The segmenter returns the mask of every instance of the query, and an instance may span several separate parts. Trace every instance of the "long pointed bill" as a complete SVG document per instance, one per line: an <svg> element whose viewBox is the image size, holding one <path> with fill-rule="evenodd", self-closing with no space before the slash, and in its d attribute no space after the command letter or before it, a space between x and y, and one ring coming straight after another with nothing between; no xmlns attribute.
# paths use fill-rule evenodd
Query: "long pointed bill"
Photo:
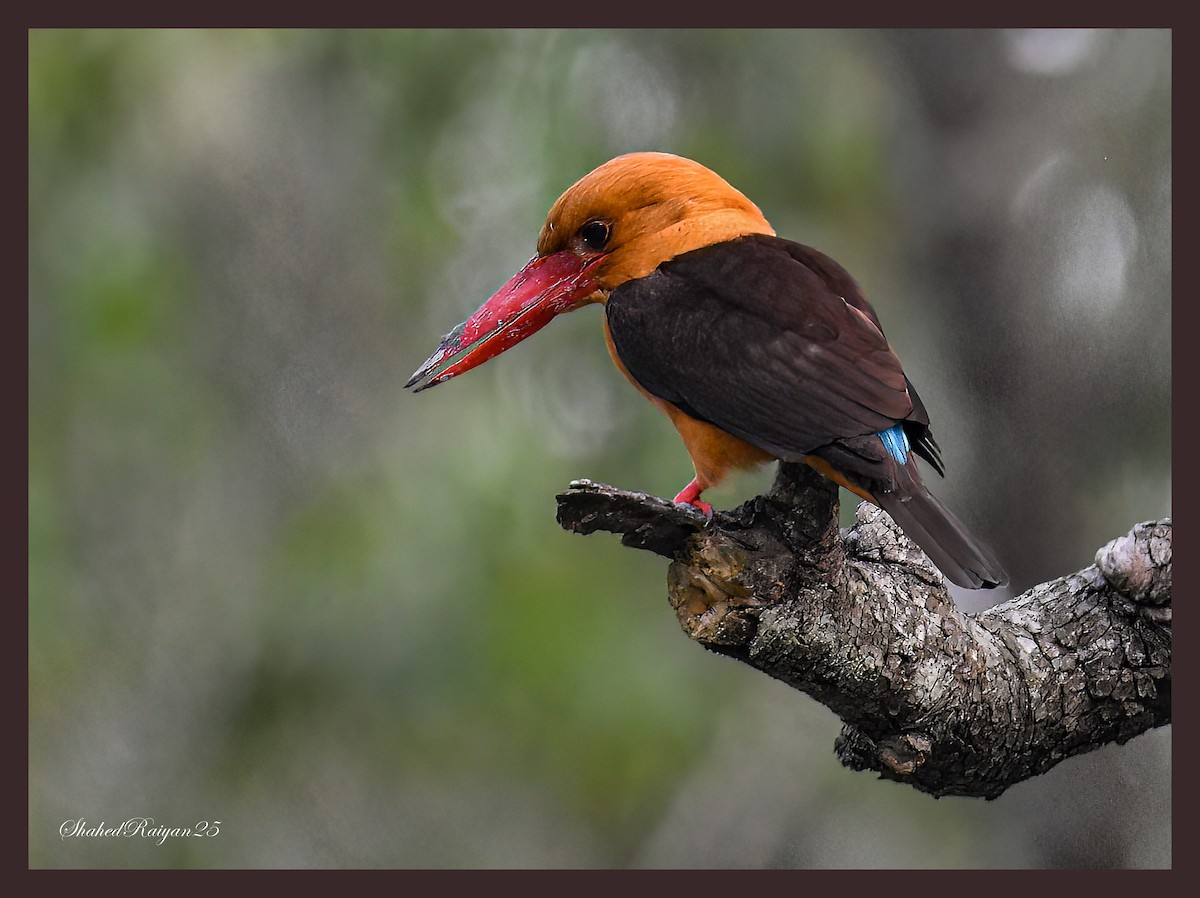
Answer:
<svg viewBox="0 0 1200 898"><path fill-rule="evenodd" d="M406 385L419 392L473 368L505 351L542 328L555 316L573 308L594 293L599 284L590 276L601 257L585 260L570 251L561 251L548 256L534 258L502 287L467 320L457 326L443 338L437 350L414 374Z"/></svg>

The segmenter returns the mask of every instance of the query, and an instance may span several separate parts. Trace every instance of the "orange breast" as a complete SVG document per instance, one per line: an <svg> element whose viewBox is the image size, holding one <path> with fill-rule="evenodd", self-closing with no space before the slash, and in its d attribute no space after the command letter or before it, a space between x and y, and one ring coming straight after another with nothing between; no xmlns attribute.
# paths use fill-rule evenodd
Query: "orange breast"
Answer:
<svg viewBox="0 0 1200 898"><path fill-rule="evenodd" d="M638 391L667 415L680 435L696 470L696 477L702 490L719 483L731 470L751 468L775 459L774 455L712 425L689 416L674 405L647 392L631 375L618 356L606 321L604 322L604 334L607 348L617 368Z"/></svg>

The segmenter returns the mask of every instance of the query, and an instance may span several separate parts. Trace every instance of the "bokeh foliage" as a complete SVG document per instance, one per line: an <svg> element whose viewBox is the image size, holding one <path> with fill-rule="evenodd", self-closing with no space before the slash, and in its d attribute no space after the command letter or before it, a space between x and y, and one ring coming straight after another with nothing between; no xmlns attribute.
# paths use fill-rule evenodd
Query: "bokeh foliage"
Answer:
<svg viewBox="0 0 1200 898"><path fill-rule="evenodd" d="M1099 544L1170 510L1170 34L1166 32L432 31L38 31L29 33L30 864L35 867L1046 866L1169 865L1169 730L1074 760L991 803L933 799L841 769L830 751L838 721L815 702L686 642L664 600L665 563L601 537L571 537L554 524L554 492L583 475L671 496L691 475L686 456L666 421L628 389L605 356L596 308L571 316L489 366L419 397L400 388L438 339L530 257L545 210L565 186L614 154L639 149L671 150L704 161L757 201L780 233L830 252L859 277L931 412L951 476L934 488L997 546L1021 588L1086 565ZM63 820L115 823L138 814L175 827L221 819L214 839L59 839ZM714 492L718 505L732 505L769 482L765 471Z"/></svg>

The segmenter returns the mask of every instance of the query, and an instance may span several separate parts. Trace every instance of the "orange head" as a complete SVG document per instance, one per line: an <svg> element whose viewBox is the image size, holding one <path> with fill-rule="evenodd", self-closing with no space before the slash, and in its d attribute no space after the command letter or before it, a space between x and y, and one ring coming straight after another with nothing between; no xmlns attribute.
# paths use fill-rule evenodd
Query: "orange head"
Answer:
<svg viewBox="0 0 1200 898"><path fill-rule="evenodd" d="M454 329L409 381L419 392L489 360L543 327L555 316L591 302L602 302L622 283L648 275L663 262L688 251L744 235L775 233L758 208L717 174L690 159L664 153L642 152L615 157L576 182L555 201L539 236L536 256L466 321Z"/></svg>

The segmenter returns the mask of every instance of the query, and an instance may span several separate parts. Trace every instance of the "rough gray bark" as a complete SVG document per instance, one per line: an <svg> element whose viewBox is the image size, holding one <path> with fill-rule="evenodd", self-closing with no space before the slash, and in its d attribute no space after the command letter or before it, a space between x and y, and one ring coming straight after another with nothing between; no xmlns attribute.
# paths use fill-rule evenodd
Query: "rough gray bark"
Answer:
<svg viewBox="0 0 1200 898"><path fill-rule="evenodd" d="M805 466L782 464L772 491L706 523L700 513L651 496L578 480L559 496L558 520L565 529L586 534L600 529L622 534L622 543L669 557L668 597L686 634L706 647L749 664L823 702L846 724L834 746L841 761L854 770L869 769L932 794L998 797L1008 786L1045 771L1067 757L1131 737L1171 721L1171 520L1143 523L1098 551L1095 564L975 615L959 612L936 569L884 512L866 502L859 506L855 526L842 532L838 526L838 489Z"/></svg>

